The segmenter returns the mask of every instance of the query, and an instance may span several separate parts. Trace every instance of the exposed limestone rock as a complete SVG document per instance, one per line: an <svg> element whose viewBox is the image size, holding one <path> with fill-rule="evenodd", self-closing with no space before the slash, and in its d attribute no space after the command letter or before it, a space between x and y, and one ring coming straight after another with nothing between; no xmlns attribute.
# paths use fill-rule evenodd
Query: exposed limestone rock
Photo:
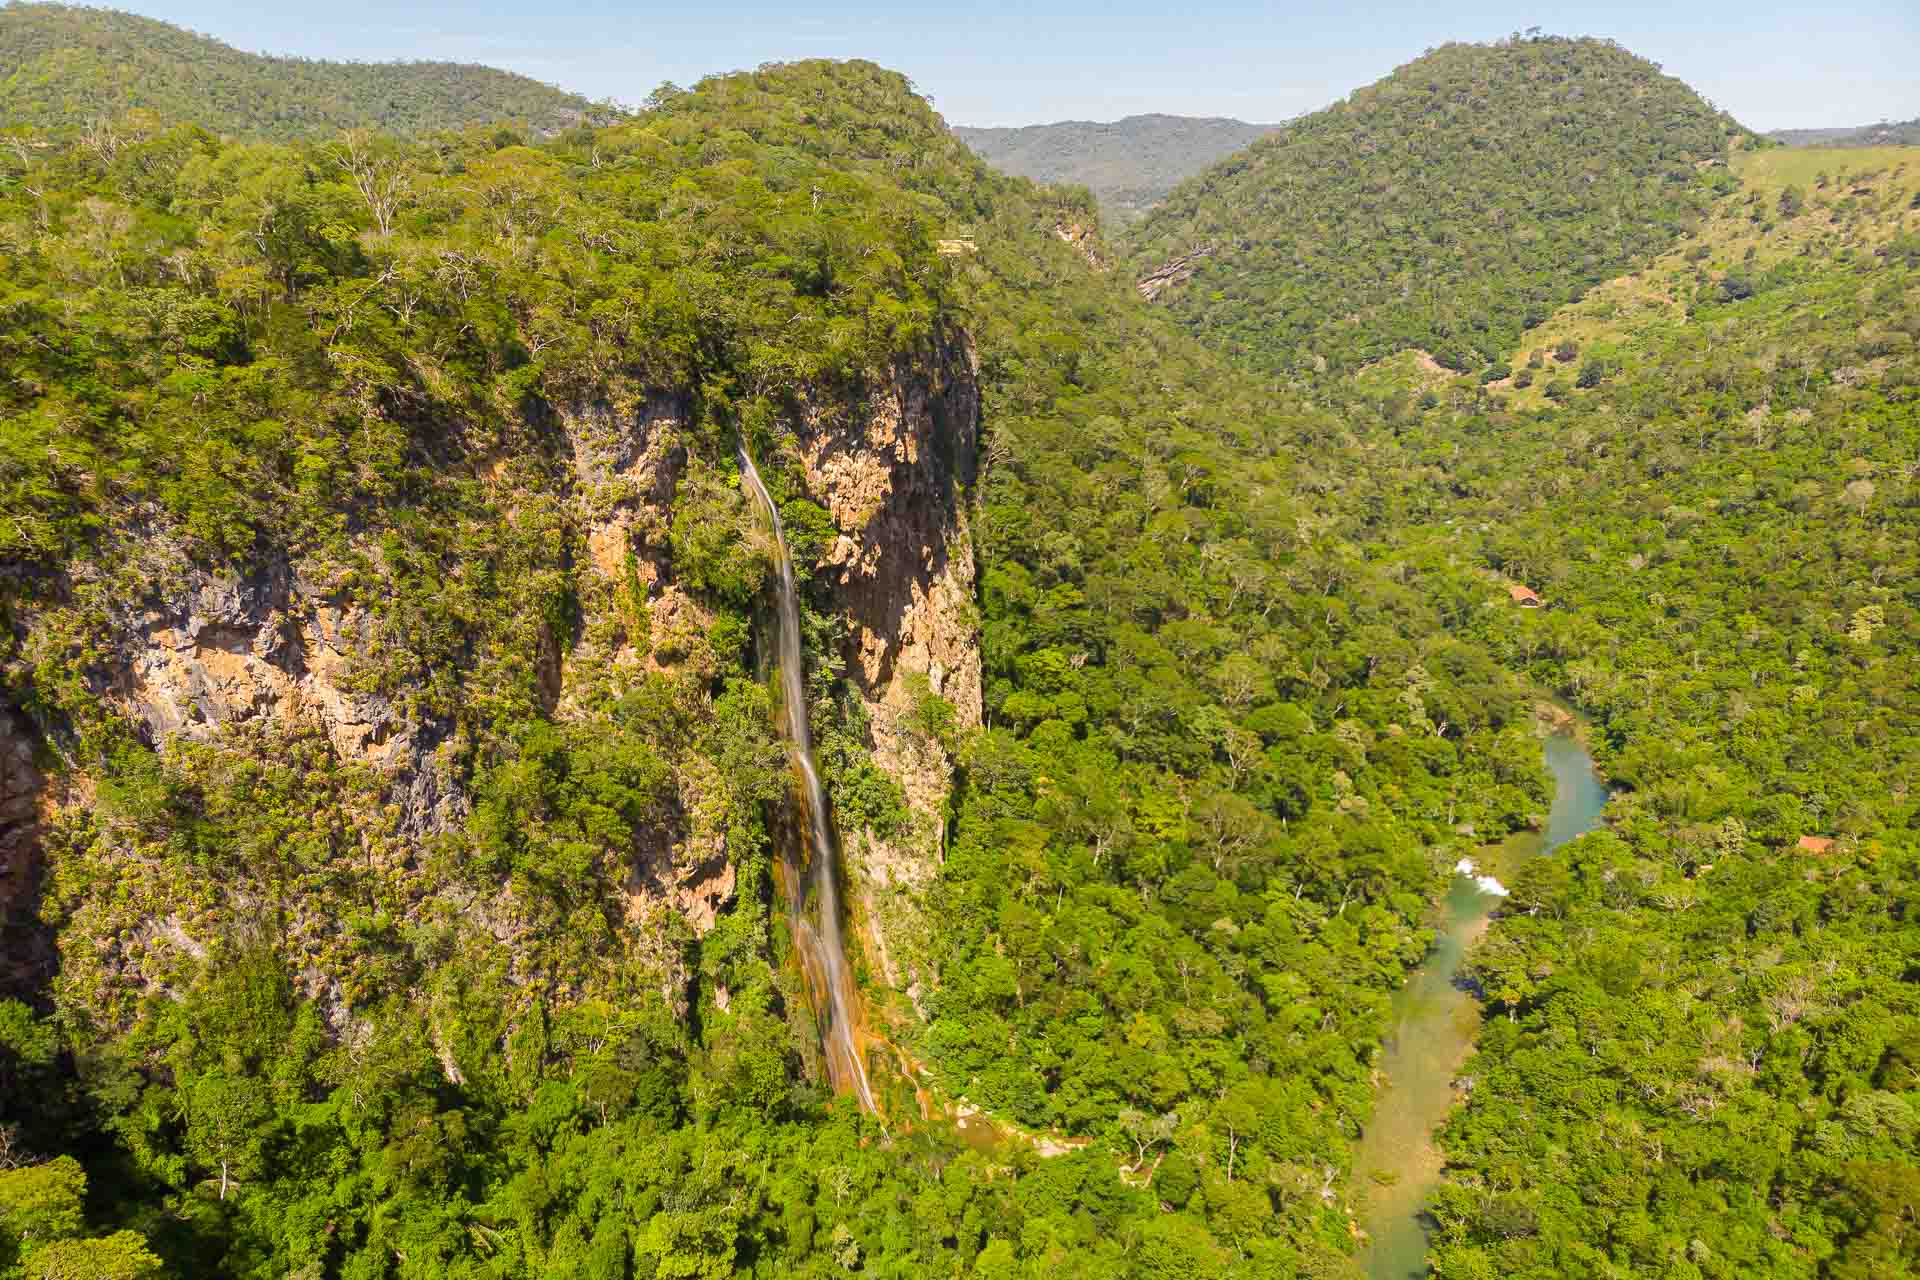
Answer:
<svg viewBox="0 0 1920 1280"><path fill-rule="evenodd" d="M699 937L713 928L720 910L731 900L736 887L737 870L728 855L721 807L712 801L718 787L710 762L695 759L684 762L677 772L678 805L682 818L673 831L644 833L636 843L636 859L626 883L628 919L636 921L648 915L650 903L666 902Z"/></svg>
<svg viewBox="0 0 1920 1280"><path fill-rule="evenodd" d="M1100 243L1096 228L1077 221L1062 220L1056 223L1053 229L1056 236L1071 247L1096 271L1105 271L1109 265L1099 250Z"/></svg>
<svg viewBox="0 0 1920 1280"><path fill-rule="evenodd" d="M556 714L563 720L580 716L580 696L591 687L619 693L635 673L664 669L683 658L691 640L709 630L713 618L692 596L671 582L668 537L674 492L687 457L677 435L689 412L680 398L654 395L628 405L597 403L565 410L560 417L571 445L576 479L574 497L591 563L591 578L582 584L583 608L591 615L606 614L612 626L585 625L572 652L566 656ZM698 937L709 931L736 889L737 873L726 846L723 811L711 800L717 790L708 762L693 759L676 762L677 822L639 834L624 887L627 923L638 930L670 908Z"/></svg>
<svg viewBox="0 0 1920 1280"><path fill-rule="evenodd" d="M117 646L120 661L110 676L109 701L157 746L177 736L208 739L224 726L263 720L289 726L305 718L323 728L341 758L366 764L390 782L391 799L400 808L402 832L416 836L442 832L462 820L467 804L433 751L446 734L445 725L413 720L390 696L356 690L352 659L368 647L372 624L367 611L305 581L284 562L269 565L249 579L218 576L169 556L146 574L148 582L169 584L119 618Z"/></svg>
<svg viewBox="0 0 1920 1280"><path fill-rule="evenodd" d="M630 405L601 402L575 406L560 414L572 451L576 482L574 501L584 520L590 557L596 569L611 582L624 582L629 554L645 562L649 582L663 578L666 565L666 531L675 486L687 458L677 432L687 415L686 405L676 397L655 395Z"/></svg>
<svg viewBox="0 0 1920 1280"><path fill-rule="evenodd" d="M1214 252L1213 247L1207 246L1177 257L1139 278L1135 285L1142 297L1149 301L1156 299L1159 294L1186 281L1198 270L1199 262Z"/></svg>
<svg viewBox="0 0 1920 1280"><path fill-rule="evenodd" d="M954 766L943 748L905 726L923 689L952 703L958 728L975 727L982 715L982 681L973 600L975 568L962 491L973 482L979 402L972 354L958 342L942 345L931 368L901 370L863 421L809 424L801 439L808 489L827 505L839 533L822 570L851 622L849 668L864 696L875 763L901 783L914 818L914 832L887 842L867 833L846 833L848 867L865 916L870 949L889 985L899 990L930 976L918 945L927 932L916 923L921 895L938 871Z"/></svg>
<svg viewBox="0 0 1920 1280"><path fill-rule="evenodd" d="M900 374L866 420L823 428L816 422L801 438L808 488L825 502L840 532L824 570L853 624L852 642L859 680L872 703L903 709L907 706L906 676L924 674L957 709L964 724L978 723L981 701L979 656L971 613L974 566L961 495L973 478L978 396L969 352L957 345L943 348L935 369Z"/></svg>

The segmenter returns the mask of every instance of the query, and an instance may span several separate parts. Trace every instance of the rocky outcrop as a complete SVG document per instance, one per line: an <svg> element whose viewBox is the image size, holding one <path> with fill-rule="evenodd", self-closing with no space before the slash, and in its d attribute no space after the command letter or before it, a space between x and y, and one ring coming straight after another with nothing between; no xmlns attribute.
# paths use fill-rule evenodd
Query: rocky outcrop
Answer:
<svg viewBox="0 0 1920 1280"><path fill-rule="evenodd" d="M226 728L258 721L285 727L305 723L321 727L341 759L364 764L386 780L403 835L421 837L445 832L465 817L466 800L433 749L447 737L447 725L409 713L402 698L365 690L354 663L370 644L373 623L365 606L306 578L284 560L265 565L250 577L223 576L149 545L145 581L167 587L130 606L115 619L115 660L107 671L107 701L157 747L177 737L209 740Z"/></svg>
<svg viewBox="0 0 1920 1280"><path fill-rule="evenodd" d="M1183 283L1198 271L1200 262L1213 254L1214 249L1210 246L1198 249L1170 260L1139 278L1136 282L1136 288L1144 299L1152 302L1164 291Z"/></svg>
<svg viewBox="0 0 1920 1280"><path fill-rule="evenodd" d="M1100 249L1100 241L1096 228L1080 221L1063 219L1056 222L1053 229L1055 236L1074 249L1094 271L1103 271L1107 269L1108 264Z"/></svg>
<svg viewBox="0 0 1920 1280"><path fill-rule="evenodd" d="M589 616L571 651L562 658L554 714L563 720L583 718L596 691L620 691L641 673L664 670L678 654L676 637L705 633L713 618L688 591L673 581L669 541L674 499L688 457L680 435L691 410L683 397L652 392L624 404L606 400L568 406L559 413L574 465L572 503L586 546L588 563L580 577L583 609ZM665 911L686 922L696 937L708 932L736 890L737 872L726 847L724 811L712 801L716 787L710 763L693 756L676 762L674 822L638 834L622 890L626 923L637 931L655 926Z"/></svg>
<svg viewBox="0 0 1920 1280"><path fill-rule="evenodd" d="M537 448L437 459L439 473L480 496L446 505L466 525L445 545L490 548L492 522L548 533L500 537L544 584L536 591L505 580L444 610L404 597L374 522L324 553L266 552L228 572L191 559L165 531L124 524L110 553L74 562L44 605L20 614L18 679L78 670L91 716L103 712L162 756L172 786L226 788L258 763L290 761L273 804L325 827L305 839L275 835L245 849L183 859L167 828L177 816L157 790L138 799L143 811L39 812L46 788L19 718L0 721L0 893L8 927L34 916L40 830L68 822L61 873L59 991L105 1026L130 1019L142 998L181 991L230 938L275 948L343 1036L363 1003L400 982L411 947L459 951L515 988L538 986L559 1002L655 985L671 1007L685 1007L689 939L708 933L737 892L735 788L717 762L685 749L669 753L670 786L620 861L593 865L602 896L589 913L562 920L504 870L507 853L476 873L476 760L503 759L493 707L526 718L529 692L551 720L592 733L621 699L649 682L696 722L721 668L714 612L676 573L674 519L693 507L724 520L738 494L707 451L692 463L693 409L684 395L609 384L579 401L538 408L525 426ZM982 690L964 495L974 476L978 395L972 352L952 334L850 397L796 397L786 474L831 514L835 535L807 573L814 605L846 619L847 671L865 703L873 760L901 783L915 820L904 834L845 833L860 917L877 967L900 990L927 974L909 920L938 865L953 764L914 718L928 696L945 699L959 728L979 723ZM557 624L543 610L558 593L571 613ZM421 628L438 628L430 650L412 648ZM446 563L443 581L461 583L465 564ZM740 537L753 536L740 498Z"/></svg>
<svg viewBox="0 0 1920 1280"><path fill-rule="evenodd" d="M682 397L655 393L626 404L605 400L573 405L559 413L574 465L574 504L583 521L589 556L596 570L611 583L624 581L629 554L644 560L643 579L657 585L667 568L666 536L675 488L687 458L677 432L690 410Z"/></svg>
<svg viewBox="0 0 1920 1280"><path fill-rule="evenodd" d="M898 372L864 418L811 423L800 439L809 490L826 505L839 532L823 567L834 601L849 616L860 683L875 702L899 704L909 672L926 676L940 693L977 720L981 697L979 657L971 623L965 620L973 589L973 565L961 495L974 479L978 394L969 351L958 343L942 347L929 367Z"/></svg>
<svg viewBox="0 0 1920 1280"><path fill-rule="evenodd" d="M953 761L917 722L920 702L931 694L950 704L957 729L979 725L982 712L982 677L973 602L975 567L963 496L975 479L979 395L973 353L962 338L939 343L925 365L899 369L862 418L815 419L799 434L807 486L828 508L839 533L820 570L836 607L849 619L849 670L863 693L875 763L900 783L914 817L913 831L884 840L871 832L843 832L849 868L875 966L891 986L903 991L929 976L918 918L923 891L937 873L944 845L945 808L953 783Z"/></svg>

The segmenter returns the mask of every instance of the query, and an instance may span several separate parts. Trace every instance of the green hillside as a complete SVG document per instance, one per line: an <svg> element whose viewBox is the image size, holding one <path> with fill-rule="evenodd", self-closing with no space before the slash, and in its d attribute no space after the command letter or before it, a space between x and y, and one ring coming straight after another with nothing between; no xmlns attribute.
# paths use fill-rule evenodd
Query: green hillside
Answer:
<svg viewBox="0 0 1920 1280"><path fill-rule="evenodd" d="M588 119L610 119L611 109L518 75L482 66L432 62L376 64L253 55L163 22L113 10L16 1L0 8L0 120L47 129L74 128L96 120L112 120L133 109L151 110L167 121L190 121L217 133L280 139L326 136L359 126L407 136L509 120L549 134Z"/></svg>
<svg viewBox="0 0 1920 1280"><path fill-rule="evenodd" d="M1186 182L1127 235L1136 275L1186 255L1205 251L1191 279L1158 295L1186 328L1253 367L1270 371L1348 370L1407 347L1424 349L1452 369L1478 368L1508 351L1521 330L1638 258L1665 249L1728 182L1724 165L1729 146L1747 135L1681 83L1609 41L1542 38L1443 47Z"/></svg>
<svg viewBox="0 0 1920 1280"><path fill-rule="evenodd" d="M1473 627L1485 645L1592 717L1591 745L1615 788L1606 828L1522 869L1505 913L1470 963L1488 1004L1479 1056L1461 1070L1471 1089L1441 1136L1448 1170L1434 1202L1436 1275L1537 1278L1624 1273L1845 1278L1915 1274L1920 1244L1902 1225L1916 1200L1920 940L1906 918L1920 890L1920 595L1920 148L1772 150L1740 158L1740 183L1678 248L1544 320L1501 361L1515 372L1497 381L1370 370L1353 413L1410 476L1425 476L1426 515L1392 532L1401 554L1461 554L1540 591L1550 609L1492 612Z"/></svg>
<svg viewBox="0 0 1920 1280"><path fill-rule="evenodd" d="M1421 1157L1439 1280L1866 1280L1920 1273L1920 149L1768 147L1611 42L1549 39L1445 47L1187 181L1118 248L1100 239L1089 192L996 172L899 75L865 62L778 63L664 92L634 116L436 135L465 70L283 66L310 89L387 75L401 116L282 115L263 61L118 14L15 6L7 30L144 31L167 104L133 103L121 36L36 51L33 103L110 94L0 148L0 1278L1034 1277L1358 1280L1366 1247L1353 1149L1379 1116L1393 999L1427 955L1458 861L1543 825L1552 806L1539 737L1567 705L1614 791L1601 828L1527 863L1466 963L1479 1009L1476 1056L1437 1075L1453 1110ZM878 1107L833 1092L793 901L799 829L819 816L844 866L855 1043ZM779 526L798 587L799 693L775 678ZM810 736L827 812L796 803L790 750ZM1185 256L1195 272L1145 301L1135 274ZM757 459L777 522L742 493L741 449ZM217 72L169 79L173 42Z"/></svg>
<svg viewBox="0 0 1920 1280"><path fill-rule="evenodd" d="M1046 183L1084 186L1091 191L1110 220L1122 225L1139 219L1180 182L1277 128L1239 120L1147 114L1109 122L1070 121L1010 128L954 127L954 131L969 147L1002 171Z"/></svg>

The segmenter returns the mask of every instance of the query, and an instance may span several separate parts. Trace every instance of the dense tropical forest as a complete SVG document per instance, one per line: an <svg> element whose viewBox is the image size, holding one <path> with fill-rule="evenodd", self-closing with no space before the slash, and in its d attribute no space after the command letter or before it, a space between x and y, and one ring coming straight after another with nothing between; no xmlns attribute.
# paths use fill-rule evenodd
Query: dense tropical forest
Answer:
<svg viewBox="0 0 1920 1280"><path fill-rule="evenodd" d="M352 127L410 136L480 124L519 125L543 133L557 132L583 120L607 122L620 112L519 75L484 66L448 63L352 63L250 54L170 24L110 9L11 0L0 8L0 122L54 129L80 124L111 131L130 111L149 110L169 124L188 120L217 134L240 134L274 139L327 138Z"/></svg>
<svg viewBox="0 0 1920 1280"><path fill-rule="evenodd" d="M1526 335L1512 366L1560 369L1535 409L1462 385L1396 427L1405 448L1447 475L1446 519L1485 528L1482 554L1556 603L1489 638L1515 668L1564 693L1595 718L1594 746L1616 788L1608 829L1523 872L1504 920L1473 962L1491 1007L1469 1097L1443 1138L1452 1169L1438 1202L1437 1273L1446 1277L1605 1274L1610 1269L1707 1276L1897 1276L1920 1267L1920 1242L1908 1228L1916 1201L1920 940L1909 917L1920 888L1920 672L1913 647L1920 567L1920 150L1763 154L1738 167L1744 186L1683 247ZM1554 348L1578 341L1580 356L1559 365Z"/></svg>
<svg viewBox="0 0 1920 1280"><path fill-rule="evenodd" d="M53 931L58 973L8 1013L8 1137L23 1166L0 1183L26 1267L85 1250L224 1274L794 1274L1077 1266L1100 1271L1339 1268L1350 1244L1338 1190L1386 995L1422 946L1421 917L1453 824L1518 827L1543 799L1519 682L1439 629L1442 604L1484 589L1451 567L1383 572L1353 550L1365 504L1320 500L1345 444L1337 418L1272 400L1140 307L1122 278L1094 273L1054 229L1093 212L985 169L896 76L862 64L799 64L662 94L640 120L532 146L487 129L411 144L353 135L321 144L220 141L191 124L29 139L8 161L5 421L11 701L44 733L48 770L83 774L95 800L62 807L50 825L37 923ZM834 537L792 456L796 423L857 414L885 379L929 368L962 330L977 350L984 443L975 511L987 726L968 726L929 688L913 723L965 766L921 947L939 975L917 1009L868 972L893 1130L824 1095L768 881L783 772L754 658L752 604L769 566L730 470L734 439L760 450L810 567ZM266 574L320 582L334 611L363 611L374 642L354 657L353 689L409 709L451 795L423 809L313 729L262 717L172 737L131 719L110 684L133 600L159 610L182 579L204 603ZM642 401L657 388L676 396L668 518L632 531L627 570L593 574L593 520L619 492L582 487L585 405ZM841 827L896 835L910 815L865 746L830 581L809 581L816 726ZM723 843L738 885L708 932L614 914L639 832L686 820ZM973 1151L913 1086L994 1115L1004 1141ZM942 233L965 229L976 250L942 256ZM1049 1129L1069 1154L1030 1154Z"/></svg>
<svg viewBox="0 0 1920 1280"><path fill-rule="evenodd" d="M93 119L12 125L0 170L0 1276L1358 1276L1351 1150L1372 1116L1389 1000L1431 941L1431 906L1462 856L1544 820L1543 699L1572 704L1615 792L1604 828L1526 866L1469 967L1488 1019L1446 1128L1430 1258L1438 1276L1885 1277L1920 1270L1920 964L1909 914L1920 880L1920 734L1914 645L1920 456L1920 150L1773 149L1606 42L1543 39L1445 48L1194 180L1121 247L1101 240L1092 195L994 172L895 74L864 62L784 64L658 91L640 112L541 130L438 115L310 134L210 94ZM800 578L808 719L844 858L874 1115L829 1088L780 870L798 815L769 670L773 545L739 486L738 450L759 459ZM1214 253L1149 305L1131 271L1201 246Z"/></svg>

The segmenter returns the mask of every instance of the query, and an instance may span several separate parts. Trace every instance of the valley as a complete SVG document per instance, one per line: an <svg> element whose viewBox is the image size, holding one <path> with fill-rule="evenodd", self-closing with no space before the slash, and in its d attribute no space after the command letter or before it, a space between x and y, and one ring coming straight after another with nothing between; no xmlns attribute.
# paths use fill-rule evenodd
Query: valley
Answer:
<svg viewBox="0 0 1920 1280"><path fill-rule="evenodd" d="M955 134L977 154L1002 171L1053 185L1085 185L1110 223L1121 227L1142 217L1177 184L1280 127L1228 119L1146 115L1105 123L1078 120L1014 128L955 127Z"/></svg>
<svg viewBox="0 0 1920 1280"><path fill-rule="evenodd" d="M1779 146L1614 41L1534 35L1436 48L1284 129L1167 116L1023 135L1061 186L999 171L900 73L860 59L765 63L614 109L488 68L267 59L128 14L14 4L0 17L0 1023L0 1277L982 1276L1876 1279L1920 1272L1920 649L1920 146Z"/></svg>
<svg viewBox="0 0 1920 1280"><path fill-rule="evenodd" d="M1356 1197L1368 1239L1363 1261L1368 1276L1388 1280L1424 1274L1429 1232L1426 1206L1445 1164L1434 1138L1456 1101L1462 1073L1479 1031L1483 993L1472 990L1462 970L1470 948L1483 936L1507 892L1504 886L1531 858L1551 856L1556 848L1601 826L1607 797L1591 757L1570 732L1558 727L1544 735L1544 753L1554 780L1552 805L1543 832L1522 832L1460 861L1441 907L1442 917L1434 946L1394 999L1379 1069L1383 1083L1365 1134L1353 1153Z"/></svg>

